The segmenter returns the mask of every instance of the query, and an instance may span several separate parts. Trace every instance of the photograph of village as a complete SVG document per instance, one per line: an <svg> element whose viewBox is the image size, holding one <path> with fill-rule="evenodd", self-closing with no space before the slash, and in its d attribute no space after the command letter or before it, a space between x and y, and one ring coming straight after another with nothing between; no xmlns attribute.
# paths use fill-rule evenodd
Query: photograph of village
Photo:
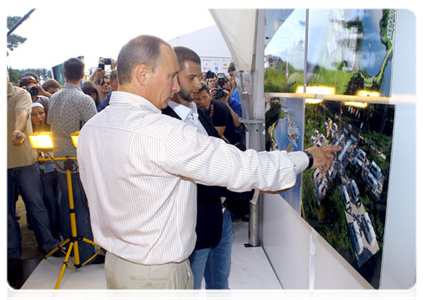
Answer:
<svg viewBox="0 0 423 300"><path fill-rule="evenodd" d="M323 147L329 145L340 145L342 149L335 158L333 167L326 172L321 169L308 170L303 173L302 188L303 218L372 285L378 289L379 283L385 221L394 118L394 106L385 104L351 103L325 100L317 104L305 104L304 149L314 146Z"/></svg>

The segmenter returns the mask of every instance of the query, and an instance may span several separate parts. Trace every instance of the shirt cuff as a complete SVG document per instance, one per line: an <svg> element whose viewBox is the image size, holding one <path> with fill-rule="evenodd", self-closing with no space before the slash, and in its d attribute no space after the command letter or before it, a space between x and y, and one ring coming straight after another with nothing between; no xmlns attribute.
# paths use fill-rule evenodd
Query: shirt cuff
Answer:
<svg viewBox="0 0 423 300"><path fill-rule="evenodd" d="M295 151L297 152L292 152L288 153L288 154L293 162L295 170L297 175L307 169L309 163L309 159L307 155L307 154L302 151Z"/></svg>

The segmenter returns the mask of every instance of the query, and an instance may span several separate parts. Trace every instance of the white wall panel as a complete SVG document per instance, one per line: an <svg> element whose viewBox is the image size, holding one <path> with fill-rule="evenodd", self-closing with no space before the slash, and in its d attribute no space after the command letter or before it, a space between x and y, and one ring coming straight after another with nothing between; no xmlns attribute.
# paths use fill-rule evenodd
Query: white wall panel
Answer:
<svg viewBox="0 0 423 300"><path fill-rule="evenodd" d="M262 244L265 252L268 257L275 272L283 287L291 289L307 289L309 285L308 276L309 273L310 233L312 229L283 198L278 195L265 195L263 201L263 227Z"/></svg>

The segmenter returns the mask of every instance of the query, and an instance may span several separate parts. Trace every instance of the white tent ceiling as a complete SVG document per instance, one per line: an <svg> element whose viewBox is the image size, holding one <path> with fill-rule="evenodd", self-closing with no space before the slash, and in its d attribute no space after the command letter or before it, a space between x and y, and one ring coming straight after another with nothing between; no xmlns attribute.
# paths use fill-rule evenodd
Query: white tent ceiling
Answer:
<svg viewBox="0 0 423 300"><path fill-rule="evenodd" d="M221 33L217 25L214 25L209 27L202 29L196 31L182 36L177 37L168 41L169 44L173 46L184 46L189 48L196 52L201 58L206 56L213 57L221 57L230 58L231 54Z"/></svg>
<svg viewBox="0 0 423 300"><path fill-rule="evenodd" d="M252 69L255 40L256 34L255 35L257 13L257 9L211 9L210 12L218 27L229 49L236 67L237 71L246 71L250 72Z"/></svg>

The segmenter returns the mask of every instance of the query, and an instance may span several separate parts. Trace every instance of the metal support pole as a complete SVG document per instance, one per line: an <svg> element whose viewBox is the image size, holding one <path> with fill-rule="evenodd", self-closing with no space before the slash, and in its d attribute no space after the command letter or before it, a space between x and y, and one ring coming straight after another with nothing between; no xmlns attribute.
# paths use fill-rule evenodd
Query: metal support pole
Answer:
<svg viewBox="0 0 423 300"><path fill-rule="evenodd" d="M31 9L27 14L18 21L19 22L15 24L14 27L13 27L8 31L7 36L10 36L13 32L17 28L31 15L34 10L35 12L35 9Z"/></svg>
<svg viewBox="0 0 423 300"><path fill-rule="evenodd" d="M248 144L250 149L254 149L258 151L263 151L265 143L264 139L265 121L265 110L264 87L264 46L265 36L264 31L265 17L264 10L257 10L254 59L252 77L252 92L253 108L251 120L243 120L242 122L246 123L249 130L249 140ZM250 203L249 236L249 246L255 247L260 245L259 235L260 213L260 207L261 197L259 197L256 205Z"/></svg>

